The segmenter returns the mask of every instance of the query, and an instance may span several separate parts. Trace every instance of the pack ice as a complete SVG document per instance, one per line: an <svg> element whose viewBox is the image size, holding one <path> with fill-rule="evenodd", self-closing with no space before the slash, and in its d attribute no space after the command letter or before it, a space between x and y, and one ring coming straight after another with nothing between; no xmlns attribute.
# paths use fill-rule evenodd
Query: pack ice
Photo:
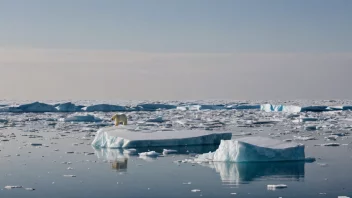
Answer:
<svg viewBox="0 0 352 198"><path fill-rule="evenodd" d="M301 112L301 107L297 106L289 105L276 105L268 104L264 104L259 108L263 111L268 112L279 112L296 113Z"/></svg>
<svg viewBox="0 0 352 198"><path fill-rule="evenodd" d="M99 129L94 139L92 145L97 148L130 148L147 147L170 146L200 145L219 144L221 140L228 140L232 138L232 133L220 132L212 132L200 130L193 130L171 131L135 131L131 126L127 127L123 126L119 127L110 127Z"/></svg>
<svg viewBox="0 0 352 198"><path fill-rule="evenodd" d="M207 153L197 156L196 161L234 162L258 162L281 161L292 161L305 160L304 145L298 144L291 142L287 143L279 140L263 137L246 137L233 140L222 140L220 144L218 149L214 152Z"/></svg>

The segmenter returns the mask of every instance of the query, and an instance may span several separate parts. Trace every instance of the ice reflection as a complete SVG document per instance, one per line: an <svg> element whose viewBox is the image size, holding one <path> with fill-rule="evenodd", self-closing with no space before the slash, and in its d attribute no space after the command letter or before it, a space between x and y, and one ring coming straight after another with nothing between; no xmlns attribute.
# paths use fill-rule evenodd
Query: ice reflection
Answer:
<svg viewBox="0 0 352 198"><path fill-rule="evenodd" d="M264 178L268 178L282 180L282 179L291 180L297 180L295 181L303 180L305 172L305 162L286 162L264 163L236 163L214 162L208 163L201 163L200 165L208 167L215 169L216 172L220 174L221 179L223 182L236 184L245 183Z"/></svg>

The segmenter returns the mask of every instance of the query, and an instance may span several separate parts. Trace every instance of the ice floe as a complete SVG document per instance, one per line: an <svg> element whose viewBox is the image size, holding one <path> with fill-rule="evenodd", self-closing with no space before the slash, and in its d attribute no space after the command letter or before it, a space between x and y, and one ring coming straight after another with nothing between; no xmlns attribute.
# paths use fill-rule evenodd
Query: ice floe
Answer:
<svg viewBox="0 0 352 198"><path fill-rule="evenodd" d="M122 127L113 127L103 128L98 131L92 143L93 146L99 148L134 148L141 147L164 146L173 146L196 145L219 144L221 140L228 140L232 138L232 133L227 132L214 132L199 130L191 130L169 131L158 131L152 132L144 131L136 131L129 129L126 127L120 126Z"/></svg>

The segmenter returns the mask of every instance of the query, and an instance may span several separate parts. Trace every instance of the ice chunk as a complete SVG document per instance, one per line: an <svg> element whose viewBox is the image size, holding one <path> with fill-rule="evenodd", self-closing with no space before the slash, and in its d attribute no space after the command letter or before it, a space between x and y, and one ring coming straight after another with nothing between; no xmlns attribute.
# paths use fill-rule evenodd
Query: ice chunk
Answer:
<svg viewBox="0 0 352 198"><path fill-rule="evenodd" d="M6 186L3 188L10 190L10 189L19 188L24 188L21 186Z"/></svg>
<svg viewBox="0 0 352 198"><path fill-rule="evenodd" d="M128 109L127 107L123 106L116 105L102 104L98 104L96 105L92 105L84 108L82 109L88 112L94 112L98 111L105 112L122 111L127 111Z"/></svg>
<svg viewBox="0 0 352 198"><path fill-rule="evenodd" d="M82 107L84 106L77 106L74 104L70 102L66 102L68 103L64 103L57 105L55 108L58 110L56 111L63 112L77 112L82 111Z"/></svg>
<svg viewBox="0 0 352 198"><path fill-rule="evenodd" d="M167 149L163 149L163 155L165 155L173 153L177 153L177 150Z"/></svg>
<svg viewBox="0 0 352 198"><path fill-rule="evenodd" d="M259 108L263 111L268 112L279 112L296 113L301 112L301 107L297 106L287 105L276 105L268 104L264 104Z"/></svg>
<svg viewBox="0 0 352 198"><path fill-rule="evenodd" d="M68 122L99 122L103 121L101 119L89 114L84 115L80 114L75 114L71 115L64 119L61 119L61 121Z"/></svg>
<svg viewBox="0 0 352 198"><path fill-rule="evenodd" d="M140 156L155 157L159 156L161 154L154 151L148 151L150 152L145 152L139 153Z"/></svg>
<svg viewBox="0 0 352 198"><path fill-rule="evenodd" d="M275 185L267 185L267 189L269 190L273 190L287 188L287 185L283 184L279 184Z"/></svg>
<svg viewBox="0 0 352 198"><path fill-rule="evenodd" d="M198 161L208 161L231 162L256 162L279 161L292 161L305 160L304 145L298 144L291 142L284 142L279 140L263 137L246 137L233 140L222 140L218 148L215 152L203 154L198 156L195 160Z"/></svg>
<svg viewBox="0 0 352 198"><path fill-rule="evenodd" d="M157 131L153 132L139 131L135 131L127 127L109 127L107 128L103 128L98 131L92 143L93 146L97 148L131 148L159 146L169 146L200 145L215 144L219 144L221 140L228 140L232 138L232 133L197 130L168 131Z"/></svg>

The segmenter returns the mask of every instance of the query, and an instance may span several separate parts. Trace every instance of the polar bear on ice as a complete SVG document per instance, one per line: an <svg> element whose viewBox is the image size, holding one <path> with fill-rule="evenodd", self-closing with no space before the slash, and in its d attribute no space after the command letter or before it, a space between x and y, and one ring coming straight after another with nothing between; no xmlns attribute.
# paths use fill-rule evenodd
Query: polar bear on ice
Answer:
<svg viewBox="0 0 352 198"><path fill-rule="evenodd" d="M127 125L127 116L124 114L116 114L110 119L113 121L115 121L115 126L118 126L120 123L121 121L123 125Z"/></svg>

